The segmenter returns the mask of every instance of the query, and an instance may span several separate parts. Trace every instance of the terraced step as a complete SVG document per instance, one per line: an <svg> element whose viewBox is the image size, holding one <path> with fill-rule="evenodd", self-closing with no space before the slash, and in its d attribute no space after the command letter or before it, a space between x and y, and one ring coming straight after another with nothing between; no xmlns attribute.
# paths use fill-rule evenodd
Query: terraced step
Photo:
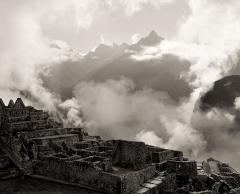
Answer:
<svg viewBox="0 0 240 194"><path fill-rule="evenodd" d="M45 129L30 131L21 132L21 134L22 134L27 137L30 138L35 138L47 136L59 135L64 134L69 134L71 133L71 129L69 128L48 128L50 129Z"/></svg>
<svg viewBox="0 0 240 194"><path fill-rule="evenodd" d="M42 129L44 130L40 130L25 132L21 134L23 134L29 138L34 138L47 136L58 135L55 129Z"/></svg>
<svg viewBox="0 0 240 194"><path fill-rule="evenodd" d="M64 142L67 144L73 145L75 143L79 141L78 135L76 134L62 134L64 135L59 135L45 136L36 138L32 138L32 140L36 142L37 145L46 146L48 145L51 140L52 143L61 144Z"/></svg>
<svg viewBox="0 0 240 194"><path fill-rule="evenodd" d="M21 132L25 131L38 130L46 128L48 125L47 121L45 120L38 120L34 121L19 121L10 123L6 123L6 129L7 127L9 131Z"/></svg>

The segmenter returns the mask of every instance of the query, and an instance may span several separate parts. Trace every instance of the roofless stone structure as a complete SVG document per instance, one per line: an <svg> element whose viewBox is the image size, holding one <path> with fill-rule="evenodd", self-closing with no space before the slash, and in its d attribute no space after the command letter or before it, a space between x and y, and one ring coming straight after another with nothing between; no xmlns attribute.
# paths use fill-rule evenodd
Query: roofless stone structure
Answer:
<svg viewBox="0 0 240 194"><path fill-rule="evenodd" d="M239 192L240 182L239 174L226 164L211 159L201 164L183 157L183 153L179 151L165 149L148 145L142 142L138 142L119 140L103 140L98 136L91 136L83 128L64 128L60 125L52 120L46 112L34 108L30 106L25 106L20 97L15 102L10 100L7 107L0 98L0 179L10 178L19 174L47 180L86 188L98 191L99 193L120 194L128 194L136 193L141 194L180 193L214 193Z"/></svg>

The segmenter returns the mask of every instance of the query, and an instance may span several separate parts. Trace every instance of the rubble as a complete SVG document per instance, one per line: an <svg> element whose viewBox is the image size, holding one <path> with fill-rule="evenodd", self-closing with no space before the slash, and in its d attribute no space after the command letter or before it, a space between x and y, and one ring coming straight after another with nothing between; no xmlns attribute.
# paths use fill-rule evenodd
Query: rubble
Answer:
<svg viewBox="0 0 240 194"><path fill-rule="evenodd" d="M240 193L240 177L238 172L225 163L220 162L211 158L201 163L189 160L183 156L182 151L170 150L148 145L142 142L137 142L121 140L103 140L98 136L92 136L87 133L81 128L64 128L60 125L52 120L47 113L29 106L25 106L22 100L18 98L15 103L11 99L7 107L0 99L0 179L9 178L16 176L20 173L24 176L28 176L60 183L77 186L98 191L99 193L120 194L128 194L132 193L139 194L163 194L178 193L207 194Z"/></svg>

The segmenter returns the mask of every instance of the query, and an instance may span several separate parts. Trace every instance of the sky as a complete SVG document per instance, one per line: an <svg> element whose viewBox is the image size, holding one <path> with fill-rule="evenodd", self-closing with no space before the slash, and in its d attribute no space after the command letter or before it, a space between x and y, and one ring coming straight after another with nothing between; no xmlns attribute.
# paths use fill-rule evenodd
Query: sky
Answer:
<svg viewBox="0 0 240 194"><path fill-rule="evenodd" d="M49 38L62 40L68 43L72 47L79 49L82 52L86 52L93 48L100 43L115 43L119 44L124 43L132 43L132 37L135 33L139 37L144 37L152 30L154 30L160 34L163 38L171 38L177 34L180 25L190 12L188 5L186 0L173 1L164 3L159 5L144 3L138 11L132 8L128 8L129 10L111 8L112 10L104 8L104 13L99 10L95 11L98 16L91 21L91 24L86 23L82 24L82 28L76 29L77 27L73 25L79 19L71 17L71 13L66 13L65 18L56 19L54 21L44 25L43 31ZM73 19L71 20L65 21L68 17ZM79 18L80 21L83 18Z"/></svg>

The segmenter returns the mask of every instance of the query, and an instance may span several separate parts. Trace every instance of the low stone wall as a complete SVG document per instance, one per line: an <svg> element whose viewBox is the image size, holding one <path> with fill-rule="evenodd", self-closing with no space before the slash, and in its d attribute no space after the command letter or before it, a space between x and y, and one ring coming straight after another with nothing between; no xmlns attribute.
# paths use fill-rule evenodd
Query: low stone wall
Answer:
<svg viewBox="0 0 240 194"><path fill-rule="evenodd" d="M127 173L128 174L123 175L123 191L126 193L130 193L137 190L141 187L141 184L145 183L148 179L152 178L156 173L156 166L154 165L152 165L148 167L141 170L136 171Z"/></svg>
<svg viewBox="0 0 240 194"><path fill-rule="evenodd" d="M154 176L156 172L156 167L157 166L153 165L151 166L150 166L141 170L136 171L134 172L130 172L124 175L123 176L123 184L122 182L123 188L123 192L126 193L130 193L137 190L142 186L140 185L146 182L146 181Z"/></svg>
<svg viewBox="0 0 240 194"><path fill-rule="evenodd" d="M193 176L197 176L197 165L195 161L168 161L166 165L167 165L166 171L168 172L166 173L176 173L178 175L184 175Z"/></svg>
<svg viewBox="0 0 240 194"><path fill-rule="evenodd" d="M56 135L58 134L56 130L54 129L45 129L41 130L27 131L21 132L21 134L25 136L26 136L26 137L31 139L32 138L38 137L49 136Z"/></svg>
<svg viewBox="0 0 240 194"><path fill-rule="evenodd" d="M25 122L10 123L6 123L4 127L4 128L13 133L14 131L19 132L17 131L32 130L31 127L31 122L29 121L23 121Z"/></svg>
<svg viewBox="0 0 240 194"><path fill-rule="evenodd" d="M174 158L174 151L170 150L165 150L167 151L157 152L153 152L152 155L152 161L155 163L160 163L164 161L168 160L172 158Z"/></svg>
<svg viewBox="0 0 240 194"><path fill-rule="evenodd" d="M31 111L30 115L28 116L30 116L30 120L44 120L48 118L49 116L47 112L39 111Z"/></svg>
<svg viewBox="0 0 240 194"><path fill-rule="evenodd" d="M91 148L91 144L82 142L76 142L78 143L74 144L74 148L75 147L78 149L84 149ZM88 150L91 151L93 150Z"/></svg>
<svg viewBox="0 0 240 194"><path fill-rule="evenodd" d="M47 120L34 120L36 121L31 121L31 129L34 130L38 130L48 128L48 124L49 125Z"/></svg>
<svg viewBox="0 0 240 194"><path fill-rule="evenodd" d="M104 146L94 146L96 147L91 147L84 149L84 150L94 153L94 155L102 157L107 157L111 158L112 157L113 149L112 147Z"/></svg>
<svg viewBox="0 0 240 194"><path fill-rule="evenodd" d="M174 157L179 158L181 160L183 160L183 152L181 151L173 151L174 153Z"/></svg>
<svg viewBox="0 0 240 194"><path fill-rule="evenodd" d="M65 134L69 134L73 132L71 128L51 128L47 129L36 130L28 131L24 131L20 133L28 138L42 137L47 136L60 135ZM78 134L77 131L78 130L74 130L77 132L74 134ZM80 129L79 132L81 132Z"/></svg>
<svg viewBox="0 0 240 194"><path fill-rule="evenodd" d="M97 156L92 156L85 158L80 161L83 162L90 162L94 164L94 167L97 167L101 169L106 172L111 172L112 170L112 162L110 158L106 158Z"/></svg>
<svg viewBox="0 0 240 194"><path fill-rule="evenodd" d="M37 138L33 138L32 140L36 142L37 145L48 146L51 141L53 143L62 146L60 145L64 142L68 145L72 145L76 143L77 141L78 143L78 135L76 134L66 134L66 135L50 136L43 137Z"/></svg>
<svg viewBox="0 0 240 194"><path fill-rule="evenodd" d="M4 128L13 133L14 132L30 131L40 129L44 129L48 127L48 122L45 120L39 120L35 121L21 121L17 122L7 123L4 125Z"/></svg>
<svg viewBox="0 0 240 194"><path fill-rule="evenodd" d="M147 145L146 145L148 149L148 151L152 153L155 152L159 152L166 151L166 149L153 146Z"/></svg>
<svg viewBox="0 0 240 194"><path fill-rule="evenodd" d="M159 189L160 191L160 193L169 192L170 192L170 193L175 191L176 187L176 175L175 173L171 173L169 174L165 177L162 180L162 184L161 184Z"/></svg>
<svg viewBox="0 0 240 194"><path fill-rule="evenodd" d="M6 118L5 118L7 122L12 122L21 121L22 118L26 119L29 115L29 110L24 108L23 109L21 108L15 109L17 108L8 108L5 110L5 114Z"/></svg>
<svg viewBox="0 0 240 194"><path fill-rule="evenodd" d="M5 119L7 120L7 122L11 123L16 122L27 121L29 116L28 114L24 114L26 115L12 116L7 118L9 119Z"/></svg>
<svg viewBox="0 0 240 194"><path fill-rule="evenodd" d="M116 140L114 143L115 151L113 155L113 163L119 166L126 168L131 168L135 170L143 169L146 165L147 155L147 149L146 145L142 142L135 142L119 140Z"/></svg>
<svg viewBox="0 0 240 194"><path fill-rule="evenodd" d="M166 166L167 161L163 161L165 162L155 164L156 166L156 170L160 172L165 171L167 166L167 164Z"/></svg>
<svg viewBox="0 0 240 194"><path fill-rule="evenodd" d="M87 185L91 187L99 189L108 193L117 194L121 193L121 177L116 176L112 174L103 172L104 171L95 169L93 163L90 163L78 161L64 161L63 159L59 159L51 157L46 157L34 167L34 172L39 175L48 176L58 180L62 180L67 182L76 183L83 185Z"/></svg>

